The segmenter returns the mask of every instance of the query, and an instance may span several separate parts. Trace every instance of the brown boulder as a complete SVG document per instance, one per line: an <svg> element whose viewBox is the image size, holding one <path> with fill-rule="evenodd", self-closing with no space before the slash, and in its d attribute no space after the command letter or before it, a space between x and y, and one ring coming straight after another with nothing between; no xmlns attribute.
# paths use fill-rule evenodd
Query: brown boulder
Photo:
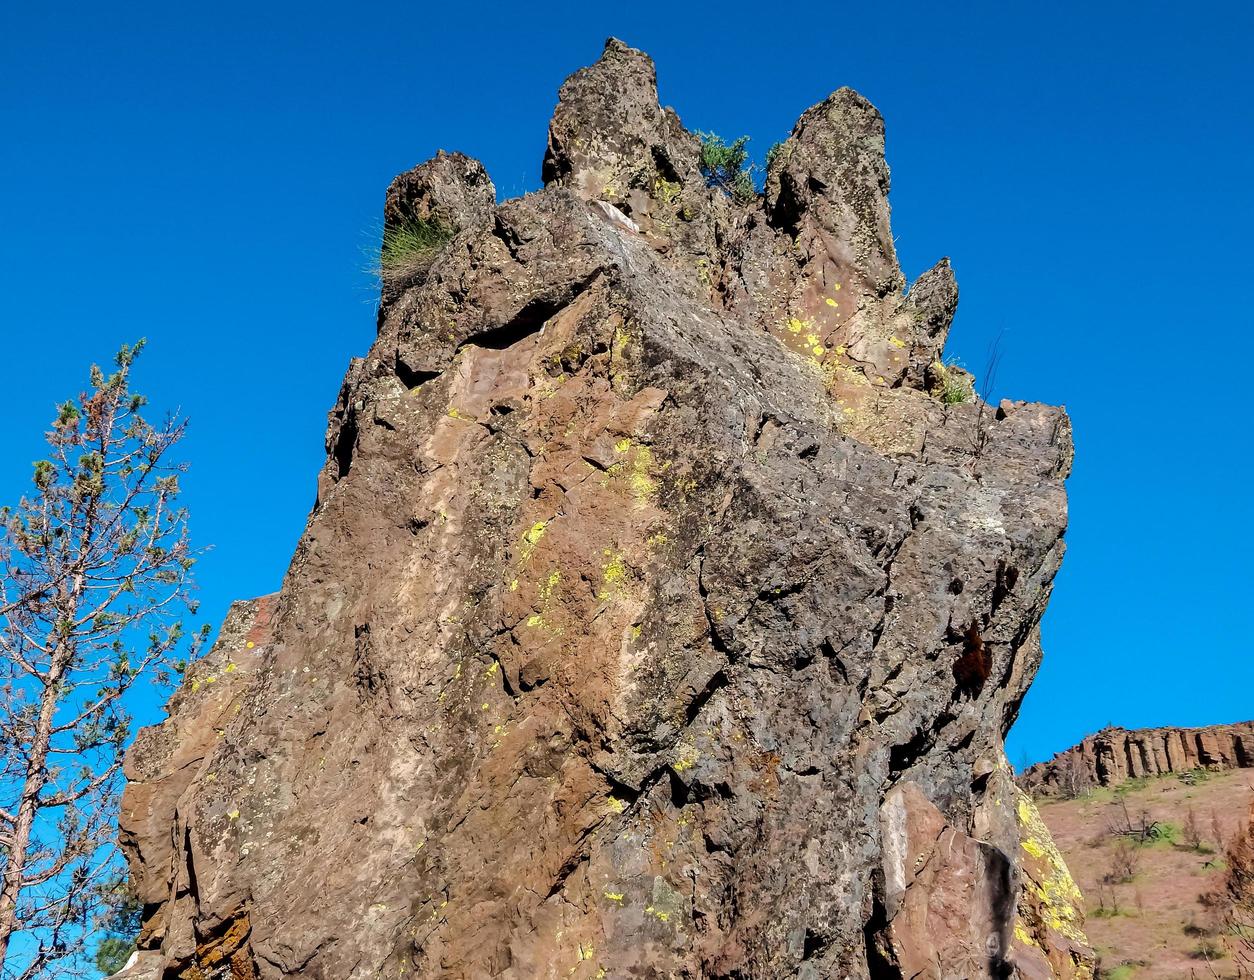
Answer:
<svg viewBox="0 0 1254 980"><path fill-rule="evenodd" d="M871 947L875 955L902 976L942 980L956 972L970 979L1005 977L1014 969L1008 960L1016 899L1011 858L991 844L978 841L948 825L943 815L912 782L897 785L885 798L881 814L886 924Z"/></svg>

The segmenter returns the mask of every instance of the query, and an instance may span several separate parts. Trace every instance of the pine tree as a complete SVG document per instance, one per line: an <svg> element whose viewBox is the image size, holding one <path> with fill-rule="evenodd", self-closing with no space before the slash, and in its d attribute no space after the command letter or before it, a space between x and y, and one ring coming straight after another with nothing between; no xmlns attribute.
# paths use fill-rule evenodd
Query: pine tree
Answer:
<svg viewBox="0 0 1254 980"><path fill-rule="evenodd" d="M116 874L115 825L123 752L130 730L126 695L140 681L167 683L175 652L189 644L189 656L204 638L203 631L187 644L180 616L194 611L191 576L195 556L189 544L186 513L178 504L183 464L171 461L171 451L185 433L185 422L173 416L154 426L142 416L146 398L129 390L130 372L144 342L120 350L111 375L93 365L88 391L60 405L47 437L49 457L34 463L33 490L13 507L0 510L0 871L0 975L17 980L53 976L79 961L88 929L107 897L103 884Z"/></svg>

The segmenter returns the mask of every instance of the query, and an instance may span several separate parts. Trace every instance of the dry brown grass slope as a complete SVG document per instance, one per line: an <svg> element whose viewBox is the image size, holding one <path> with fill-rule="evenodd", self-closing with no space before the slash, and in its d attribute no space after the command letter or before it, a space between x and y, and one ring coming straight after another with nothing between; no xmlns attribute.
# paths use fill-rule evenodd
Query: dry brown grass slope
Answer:
<svg viewBox="0 0 1254 980"><path fill-rule="evenodd" d="M1157 980L1238 976L1222 899L1226 875L1226 847L1245 829L1246 815L1254 796L1254 771L1237 770L1215 773L1197 771L1128 781L1115 789L1099 788L1071 800L1051 799L1038 801L1040 812L1086 898L1089 913L1085 931L1101 958L1101 976L1130 980Z"/></svg>

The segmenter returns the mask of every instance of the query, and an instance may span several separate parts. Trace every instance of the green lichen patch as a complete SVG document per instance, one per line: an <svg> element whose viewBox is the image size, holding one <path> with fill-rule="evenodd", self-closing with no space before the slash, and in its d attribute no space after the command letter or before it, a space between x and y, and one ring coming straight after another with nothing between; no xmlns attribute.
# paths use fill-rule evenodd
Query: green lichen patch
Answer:
<svg viewBox="0 0 1254 980"><path fill-rule="evenodd" d="M651 898L644 910L645 914L661 923L676 927L686 919L686 904L683 894L676 889L663 877L659 875L654 878Z"/></svg>

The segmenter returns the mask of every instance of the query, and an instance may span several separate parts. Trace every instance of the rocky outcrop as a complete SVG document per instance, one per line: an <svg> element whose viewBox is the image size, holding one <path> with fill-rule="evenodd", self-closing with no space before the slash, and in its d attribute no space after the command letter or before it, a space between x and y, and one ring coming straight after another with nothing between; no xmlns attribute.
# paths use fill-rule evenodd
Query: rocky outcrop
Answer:
<svg viewBox="0 0 1254 980"><path fill-rule="evenodd" d="M890 789L881 810L886 928L868 939L868 960L871 976L936 977L1016 976L1038 978L1089 976L1092 956L1083 932L1083 899L1031 800L1015 787L1005 768L997 773L976 824L977 839L954 828L912 781ZM1014 822L1000 819L1006 811L1014 814Z"/></svg>
<svg viewBox="0 0 1254 980"><path fill-rule="evenodd" d="M697 142L657 100L652 62L613 40L598 63L567 81L550 130L543 191L488 207L485 174L466 158L441 157L404 176L388 195L389 223L438 206L455 234L421 276L382 297L377 343L351 366L330 419L316 505L274 606L237 607L215 650L190 672L163 725L144 734L132 752L123 824L131 870L148 905L138 969L153 977L357 978L1088 976L1078 899L1005 764L1002 740L1041 660L1038 627L1063 551L1071 430L1061 409L1017 402L944 404L926 391L925 370L939 357L958 296L948 261L904 291L889 229L882 119L848 89L806 112L772 164L764 197L740 206L701 178Z"/></svg>
<svg viewBox="0 0 1254 980"><path fill-rule="evenodd" d="M1079 744L1058 754L1052 760L1029 767L1020 777L1022 786L1034 794L1073 796L1092 788L1117 786L1130 779L1185 772L1196 769L1217 770L1254 767L1254 721L1234 724L1195 728L1161 728L1134 730L1110 727L1086 738Z"/></svg>
<svg viewBox="0 0 1254 980"><path fill-rule="evenodd" d="M120 818L122 846L132 865L145 873L131 873L137 896L145 906L144 935L160 934L163 941L159 950L141 949L121 978L159 976L164 963L179 962L190 979L225 963L232 967L231 980L248 980L256 976L247 948L248 912L243 899L222 919L208 924L196 916L197 882L193 842L186 809L192 797L216 785L220 765L226 763L227 731L235 725L270 644L272 621L277 595L233 604L209 653L186 669L181 686L167 705L168 719L160 725L142 729L126 756L126 786ZM225 815L231 823L241 818L238 809Z"/></svg>

